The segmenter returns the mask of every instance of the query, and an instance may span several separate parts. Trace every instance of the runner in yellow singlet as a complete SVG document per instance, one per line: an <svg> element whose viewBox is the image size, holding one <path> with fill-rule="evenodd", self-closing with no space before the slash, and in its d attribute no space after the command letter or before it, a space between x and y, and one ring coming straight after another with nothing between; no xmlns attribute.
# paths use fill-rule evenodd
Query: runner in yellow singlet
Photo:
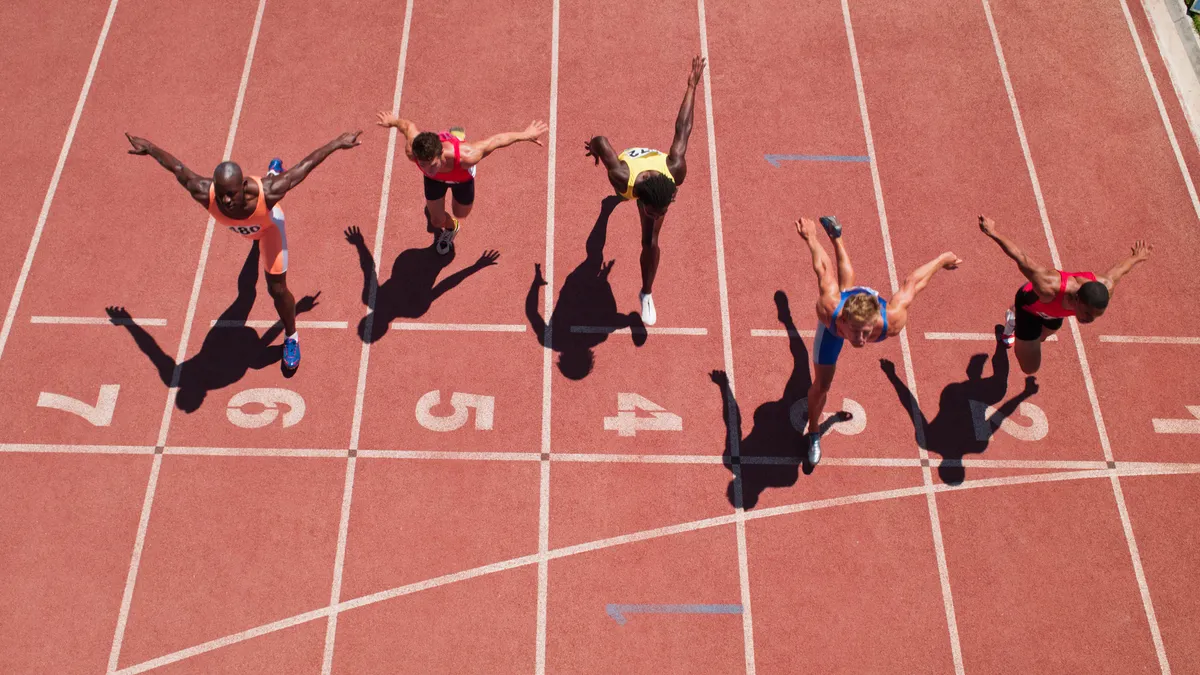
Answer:
<svg viewBox="0 0 1200 675"><path fill-rule="evenodd" d="M604 163L610 183L618 195L627 200L636 198L642 230L642 248L641 257L642 287L639 295L642 322L652 326L656 321L656 313L651 293L660 257L658 238L666 212L675 198L678 185L682 185L686 177L687 167L685 158L688 140L692 129L695 91L707 62L701 55L693 59L685 96L676 121L674 138L669 153L649 148L631 148L617 154L605 136L597 136L586 142L586 156L593 157L596 164Z"/></svg>

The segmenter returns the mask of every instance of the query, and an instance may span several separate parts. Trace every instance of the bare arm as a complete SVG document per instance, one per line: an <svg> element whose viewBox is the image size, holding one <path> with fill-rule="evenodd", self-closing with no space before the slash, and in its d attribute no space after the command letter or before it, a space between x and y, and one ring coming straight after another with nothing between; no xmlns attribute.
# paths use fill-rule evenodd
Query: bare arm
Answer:
<svg viewBox="0 0 1200 675"><path fill-rule="evenodd" d="M1153 246L1146 244L1143 240L1138 240L1131 249L1131 253L1129 257L1119 263L1098 279L1107 287L1111 296L1117 282L1138 264L1148 259Z"/></svg>
<svg viewBox="0 0 1200 675"><path fill-rule="evenodd" d="M604 163L610 183L619 192L624 192L629 178L628 167L622 164L607 138L603 136L596 136L585 143L586 155L594 158L595 164Z"/></svg>
<svg viewBox="0 0 1200 675"><path fill-rule="evenodd" d="M211 179L202 177L191 170L175 157L147 140L126 134L127 138L133 147L128 153L136 155L148 155L152 157L164 168L171 172L180 184L188 190L194 200L206 207L209 205L209 190Z"/></svg>
<svg viewBox="0 0 1200 675"><path fill-rule="evenodd" d="M1006 254L1017 263L1022 274L1032 283L1034 292L1044 301L1050 301L1060 291L1061 281L1059 273L1054 269L1041 266L1020 249L1013 242L996 231L994 221L984 216L979 216L979 224L980 230L998 244Z"/></svg>
<svg viewBox="0 0 1200 675"><path fill-rule="evenodd" d="M701 56L697 56L693 59L691 72L688 79L687 89L676 120L674 136L667 160L668 167L677 185L682 184L686 177L687 169L685 157L688 143L693 126L695 93L707 61Z"/></svg>
<svg viewBox="0 0 1200 675"><path fill-rule="evenodd" d="M494 135L478 143L464 144L461 160L463 165L468 167L476 164L496 150L524 141L532 142L542 147L540 136L548 131L548 127L544 122L534 121L522 132L508 132Z"/></svg>
<svg viewBox="0 0 1200 675"><path fill-rule="evenodd" d="M797 232L809 247L811 255L813 270L817 277L819 292L817 307L818 318L822 323L827 325L830 321L840 299L840 293L838 285L836 271L827 253L819 243L816 236L817 227L815 221L808 218L800 218L795 224Z"/></svg>
<svg viewBox="0 0 1200 675"><path fill-rule="evenodd" d="M384 127L395 127L405 136L405 152L407 157L410 161L416 159L412 153L412 147L413 139L420 133L415 124L408 120L399 118L386 112L379 112L377 125Z"/></svg>
<svg viewBox="0 0 1200 675"><path fill-rule="evenodd" d="M915 298L928 284L936 272L941 269L955 269L963 261L951 252L945 252L936 258L916 269L907 277L899 289L888 304L888 335L893 336L898 334L903 328L907 320L907 312Z"/></svg>
<svg viewBox="0 0 1200 675"><path fill-rule="evenodd" d="M263 181L266 195L268 209L282 199L286 193L301 183L309 174L313 170L334 152L340 149L349 149L359 145L358 137L362 131L343 134L311 153L298 163L282 174L265 177Z"/></svg>

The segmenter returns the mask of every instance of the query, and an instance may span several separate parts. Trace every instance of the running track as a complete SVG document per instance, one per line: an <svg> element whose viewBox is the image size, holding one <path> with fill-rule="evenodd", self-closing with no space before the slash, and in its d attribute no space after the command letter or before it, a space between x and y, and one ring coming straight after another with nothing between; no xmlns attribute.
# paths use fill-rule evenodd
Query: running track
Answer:
<svg viewBox="0 0 1200 675"><path fill-rule="evenodd" d="M1200 671L1197 641L1200 451L1187 406L1200 406L1200 321L1195 314L1199 155L1138 0L914 0L885 6L853 0L671 0L661 3L224 0L217 3L17 0L0 7L4 222L0 298L11 298L0 336L0 607L0 672L1165 672ZM363 128L362 147L334 155L286 200L295 294L320 296L300 324L305 363L292 380L261 360L274 313L263 287L237 284L247 248L212 225L152 159L128 156L124 131L150 138L202 172L227 156L256 169L278 154L288 165L341 132ZM825 460L811 476L797 470L791 414L807 388L814 283L791 221L799 213L840 215L860 282L888 291L911 269L948 248L966 260L960 271L940 273L916 305L905 336L843 359L829 405L857 412L825 437ZM1049 344L1034 390L989 337L1020 279L974 222L984 212L1043 261L1103 271L1142 236L1155 245L1153 258L1124 281L1106 318L1083 329L1071 323ZM667 146L692 54L709 56L689 152L690 173L664 230L655 331L605 333L636 307L638 241L633 207L604 208L607 183L579 146L599 132L619 146ZM505 149L480 167L478 203L450 260L430 253L415 172L372 116L388 106L426 126L463 124L472 137L549 121L549 146ZM622 626L608 605L702 606L665 614L629 609ZM664 417L618 415L618 398L662 408ZM564 377L564 353L595 361L584 379ZM37 404L45 393L78 399L77 414ZM136 325L109 323L108 306L125 307ZM775 160L766 155L836 156L849 161ZM979 422L990 406L1012 415L1002 423ZM535 263L551 283L534 285Z"/></svg>

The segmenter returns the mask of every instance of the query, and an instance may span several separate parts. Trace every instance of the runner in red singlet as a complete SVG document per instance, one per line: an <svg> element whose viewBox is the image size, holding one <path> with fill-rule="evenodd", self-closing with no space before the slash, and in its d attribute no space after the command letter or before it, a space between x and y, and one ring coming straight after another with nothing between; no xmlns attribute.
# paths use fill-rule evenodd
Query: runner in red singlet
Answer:
<svg viewBox="0 0 1200 675"><path fill-rule="evenodd" d="M424 190L426 201L426 212L430 225L439 234L435 245L438 253L445 255L449 252L460 227L460 221L470 213L474 200L474 181L477 164L494 151L521 141L529 141L541 146L540 136L548 131L548 125L539 121L532 122L523 132L511 132L498 134L476 143L465 142L465 133L460 127L438 132L420 132L411 121L399 118L387 112L378 112L378 126L398 128L405 137L405 151L409 160L413 161L424 176ZM446 216L445 195L448 190L452 192L452 216Z"/></svg>
<svg viewBox="0 0 1200 675"><path fill-rule="evenodd" d="M1091 323L1105 312L1117 282L1136 265L1149 257L1152 247L1139 239L1132 248L1131 255L1101 276L1088 272L1064 272L1040 266L1008 239L996 231L994 222L985 216L979 216L980 230L995 241L1018 265L1022 273L1029 281L1017 291L1013 307L1007 311L1003 339L1007 346L1015 345L1014 352L1023 371L1027 374L1037 373L1041 359L1040 344L1060 328L1065 318L1075 316L1080 323Z"/></svg>

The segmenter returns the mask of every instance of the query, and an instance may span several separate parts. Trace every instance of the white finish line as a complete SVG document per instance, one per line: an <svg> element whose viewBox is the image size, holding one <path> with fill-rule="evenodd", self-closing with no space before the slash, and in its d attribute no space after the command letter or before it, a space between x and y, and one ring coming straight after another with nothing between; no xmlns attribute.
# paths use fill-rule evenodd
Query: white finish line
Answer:
<svg viewBox="0 0 1200 675"><path fill-rule="evenodd" d="M134 318L126 319L122 318L94 317L43 316L32 316L30 320L31 324L76 325L129 325L152 326L167 326L167 320L156 318Z"/></svg>

